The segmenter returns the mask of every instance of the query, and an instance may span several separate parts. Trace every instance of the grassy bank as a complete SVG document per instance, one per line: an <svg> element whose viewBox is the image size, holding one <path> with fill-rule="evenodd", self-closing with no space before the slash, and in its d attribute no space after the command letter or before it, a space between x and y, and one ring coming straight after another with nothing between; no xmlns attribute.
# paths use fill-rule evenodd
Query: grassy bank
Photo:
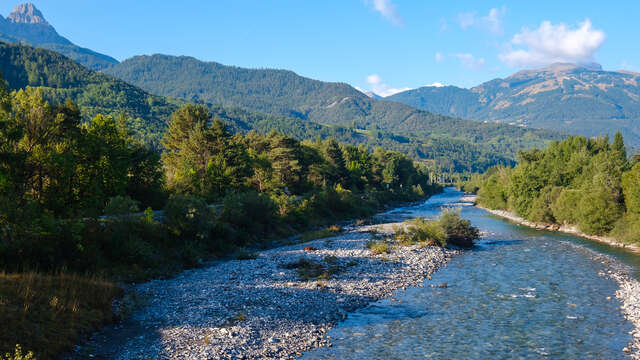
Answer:
<svg viewBox="0 0 640 360"><path fill-rule="evenodd" d="M50 359L61 352L70 349L80 336L96 329L105 323L113 321L114 315L112 305L113 301L122 295L122 290L112 283L95 278L90 278L73 275L41 275L33 273L0 274L0 337L0 347L7 352L13 350L16 344L20 344L23 349L34 352L38 359Z"/></svg>

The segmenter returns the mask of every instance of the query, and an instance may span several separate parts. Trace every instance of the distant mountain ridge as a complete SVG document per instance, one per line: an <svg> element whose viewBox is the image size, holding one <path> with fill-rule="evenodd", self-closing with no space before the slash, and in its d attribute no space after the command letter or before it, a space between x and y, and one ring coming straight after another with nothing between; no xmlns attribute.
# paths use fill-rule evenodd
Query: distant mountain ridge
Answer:
<svg viewBox="0 0 640 360"><path fill-rule="evenodd" d="M264 113L294 117L322 124L350 126L360 129L378 129L411 136L434 135L457 138L468 141L470 136L481 134L486 137L490 134L520 136L527 132L541 134L545 131L519 129L510 126L491 124L479 124L466 120L431 113L396 102L376 100L345 83L333 83L310 79L287 70L251 69L223 65L215 62L204 62L191 57L180 57L157 54L150 56L135 56L105 70L110 74L156 94L191 101L243 108Z"/></svg>
<svg viewBox="0 0 640 360"><path fill-rule="evenodd" d="M636 147L640 146L640 74L627 71L604 71L599 64L580 64L557 63L541 69L520 71L504 79L495 79L469 89L465 89L451 86L443 87L424 87L404 92L385 98L436 113L482 121L507 123L538 128L543 128L589 136L596 136L608 133L612 135L617 130L621 131L628 143Z"/></svg>
<svg viewBox="0 0 640 360"><path fill-rule="evenodd" d="M45 19L43 14L32 3L26 3L17 6L14 10L6 19L0 16L0 41L15 43L21 42L55 51L72 59L93 70L101 70L119 62L116 59L76 45L58 33Z"/></svg>
<svg viewBox="0 0 640 360"><path fill-rule="evenodd" d="M508 126L490 126L493 131L481 132L476 130L487 127L470 121L458 120L463 124L473 125L471 129L459 129L467 141L444 136L401 136L391 132L375 130L368 131L342 126L327 126L299 118L257 113L234 107L223 107L216 105L206 104L214 116L219 117L235 131L246 132L253 130L264 133L274 130L302 140L332 137L342 142L366 146L371 149L379 146L384 148L403 152L435 169L450 171L482 171L496 164L514 165L516 150L545 145L557 135L531 131ZM0 44L0 72L11 88L17 90L27 87L36 87L53 105L70 99L78 104L85 121L99 113L117 116L126 114L134 134L137 138L157 148L171 114L186 101L156 96L107 74L92 71L55 52L18 44Z"/></svg>

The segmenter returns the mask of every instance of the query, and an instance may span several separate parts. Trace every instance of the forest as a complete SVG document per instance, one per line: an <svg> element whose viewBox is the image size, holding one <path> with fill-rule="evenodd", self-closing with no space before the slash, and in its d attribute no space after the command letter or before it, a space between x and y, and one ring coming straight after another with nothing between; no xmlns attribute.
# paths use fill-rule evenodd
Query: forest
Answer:
<svg viewBox="0 0 640 360"><path fill-rule="evenodd" d="M0 322L17 324L13 331L0 331L0 351L10 351L17 342L40 352L46 358L73 344L78 334L102 323L111 313L107 300L117 296L120 290L108 281L138 281L172 274L182 269L196 266L213 257L247 253L294 234L344 220L366 217L392 202L417 200L440 190L438 185L430 183L428 171L403 154L378 148L371 152L367 147L342 144L331 138L303 142L272 130L264 135L254 132L234 133L203 105L183 105L172 114L159 152L133 136L126 117L115 117L98 114L89 121L83 121L80 108L70 101L57 105L46 102L42 88L29 88L10 92L4 84L0 88L0 271L3 279L0 296L10 302L0 316ZM75 299L57 310L48 306L52 293L58 299ZM36 323L51 333L36 335L30 334ZM83 287L92 287L99 296L78 293ZM26 304L38 310L25 313L22 309ZM33 298L34 285L42 299Z"/></svg>
<svg viewBox="0 0 640 360"><path fill-rule="evenodd" d="M513 168L503 167L494 167L482 175L476 175L462 185L464 191L477 192L479 204L487 208L508 210L530 221L543 223L576 226L583 232L588 234L609 236L626 243L638 243L640 236L640 157L636 156L629 160L622 135L618 131L611 142L608 136L591 139L579 136L569 138L560 142L554 142L545 150L536 149L519 153L518 165Z"/></svg>

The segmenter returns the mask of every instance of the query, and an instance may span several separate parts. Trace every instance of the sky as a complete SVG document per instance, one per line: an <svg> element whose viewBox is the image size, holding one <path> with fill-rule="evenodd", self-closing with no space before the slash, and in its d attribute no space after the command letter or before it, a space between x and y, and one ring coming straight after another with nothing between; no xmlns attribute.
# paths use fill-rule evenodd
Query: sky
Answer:
<svg viewBox="0 0 640 360"><path fill-rule="evenodd" d="M345 82L361 89L387 95L406 89L439 84L471 87L492 79L508 76L521 69L536 68L555 62L600 63L606 71L622 69L640 72L640 20L640 1L510 1L376 0L185 0L178 1L92 0L31 0L58 32L76 44L123 60L136 55L160 53L192 56L202 60L244 67L290 69L303 76L326 81ZM4 0L0 3L0 14L6 17L20 1Z"/></svg>

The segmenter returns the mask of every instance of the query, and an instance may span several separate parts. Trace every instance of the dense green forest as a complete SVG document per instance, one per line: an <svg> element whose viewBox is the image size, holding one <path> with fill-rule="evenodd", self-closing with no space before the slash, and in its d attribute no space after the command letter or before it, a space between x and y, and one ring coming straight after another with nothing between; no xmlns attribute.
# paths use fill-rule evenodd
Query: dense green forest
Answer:
<svg viewBox="0 0 640 360"><path fill-rule="evenodd" d="M483 175L476 175L463 186L466 191L477 191L479 204L488 208L509 210L526 219L536 222L564 225L576 225L582 231L589 234L612 236L621 241L631 243L638 243L640 238L640 160L636 155L633 161L628 160L622 135L617 132L611 144L608 136L594 139L588 139L584 137L571 137L561 142L554 142L548 149L527 151L519 153L519 163L515 168L495 167Z"/></svg>
<svg viewBox="0 0 640 360"><path fill-rule="evenodd" d="M183 105L171 115L161 143L162 154L133 136L126 118L98 115L84 122L80 108L70 101L60 104L48 103L43 88L31 88L10 92L3 83L0 87L0 265L0 294L6 301L0 314L0 323L15 324L11 331L0 330L0 352L10 351L17 342L36 351L40 359L47 359L72 345L79 334L100 325L111 313L110 299L119 293L112 284L85 277L28 275L30 269L49 274L59 271L129 281L170 274L186 267L196 266L211 256L245 251L244 247L266 247L273 241L304 230L351 218L367 217L391 202L416 200L439 190L439 186L429 182L429 173L404 154L377 148L372 153L367 147L342 144L331 138L303 142L274 131L264 135L254 132L234 133L204 105ZM61 308L49 306L52 296L70 301ZM81 287L96 288L93 294L82 294ZM37 297L29 296L34 286L40 289ZM37 334L31 333L36 325L42 330ZM6 276L5 272L26 274ZM25 312L25 305L34 310Z"/></svg>
<svg viewBox="0 0 640 360"><path fill-rule="evenodd" d="M486 124L434 114L391 101L381 101L372 99L349 85L341 83L330 83L306 78L285 70L258 70L227 66L212 62L204 62L188 57L175 57L163 55L135 57L109 68L107 72L153 93L200 103L219 104L226 107L241 107L252 111L296 118L325 125L349 127L357 130L371 132L381 131L401 137L427 142L436 142L440 139L446 139L451 144L464 142L491 156L502 156L514 160L518 149L546 146L551 139L559 139L561 135L549 131L524 128L500 124Z"/></svg>
<svg viewBox="0 0 640 360"><path fill-rule="evenodd" d="M298 118L264 114L233 107L206 104L212 113L228 125L233 132L245 133L254 130L262 134L275 130L300 140L324 139L332 137L341 142L366 146L371 150L379 147L404 153L437 171L454 172L480 172L496 164L513 165L516 151L544 144L556 136L548 136L524 131L515 127L493 125L479 126L473 122L457 121L463 125L475 125L468 129L460 128L460 133L452 136L443 133L456 133L456 123L447 118L436 124L442 134L424 135L410 134L408 122L406 135L399 135L376 126L364 128L352 124L340 125L322 124ZM136 87L108 75L91 71L68 59L51 51L19 45L0 44L0 70L11 88L17 90L27 86L40 88L44 98L53 103L60 103L69 99L78 104L83 120L88 122L99 113L116 117L125 116L136 138L156 149L161 149L161 140L171 114L185 102L152 95Z"/></svg>
<svg viewBox="0 0 640 360"><path fill-rule="evenodd" d="M366 147L340 144L332 138L305 143L273 131L264 136L252 131L246 135L232 134L220 119L213 119L205 106L186 105L174 112L162 144L164 151L162 155L133 138L124 118L97 115L89 122L82 122L79 108L69 101L64 105L51 105L43 99L41 89L28 88L10 94L3 90L0 136L0 220L2 239L0 258L6 271L31 262L40 269L52 269L62 266L77 270L96 270L102 265L89 259L108 259L112 262L123 261L127 256L111 256L102 253L124 248L100 243L100 239L111 226L94 228L81 219L151 207L157 209L178 204L185 207L215 203L225 205L222 216L242 241L229 234L214 233L222 229L215 227L207 229L213 233L190 235L208 240L186 248L201 246L222 251L226 245L244 245L325 221L343 217L364 215L391 200L411 200L432 192L437 188L428 183L428 174L405 155L377 148L372 154ZM161 233L145 234L136 240L146 244L130 251L142 261L155 261L144 251L161 251L162 243L155 244ZM176 232L193 231L199 227L186 226ZM200 208L204 222L209 212L205 206ZM136 230L130 229L128 237L135 236ZM182 235L180 241L190 238Z"/></svg>

